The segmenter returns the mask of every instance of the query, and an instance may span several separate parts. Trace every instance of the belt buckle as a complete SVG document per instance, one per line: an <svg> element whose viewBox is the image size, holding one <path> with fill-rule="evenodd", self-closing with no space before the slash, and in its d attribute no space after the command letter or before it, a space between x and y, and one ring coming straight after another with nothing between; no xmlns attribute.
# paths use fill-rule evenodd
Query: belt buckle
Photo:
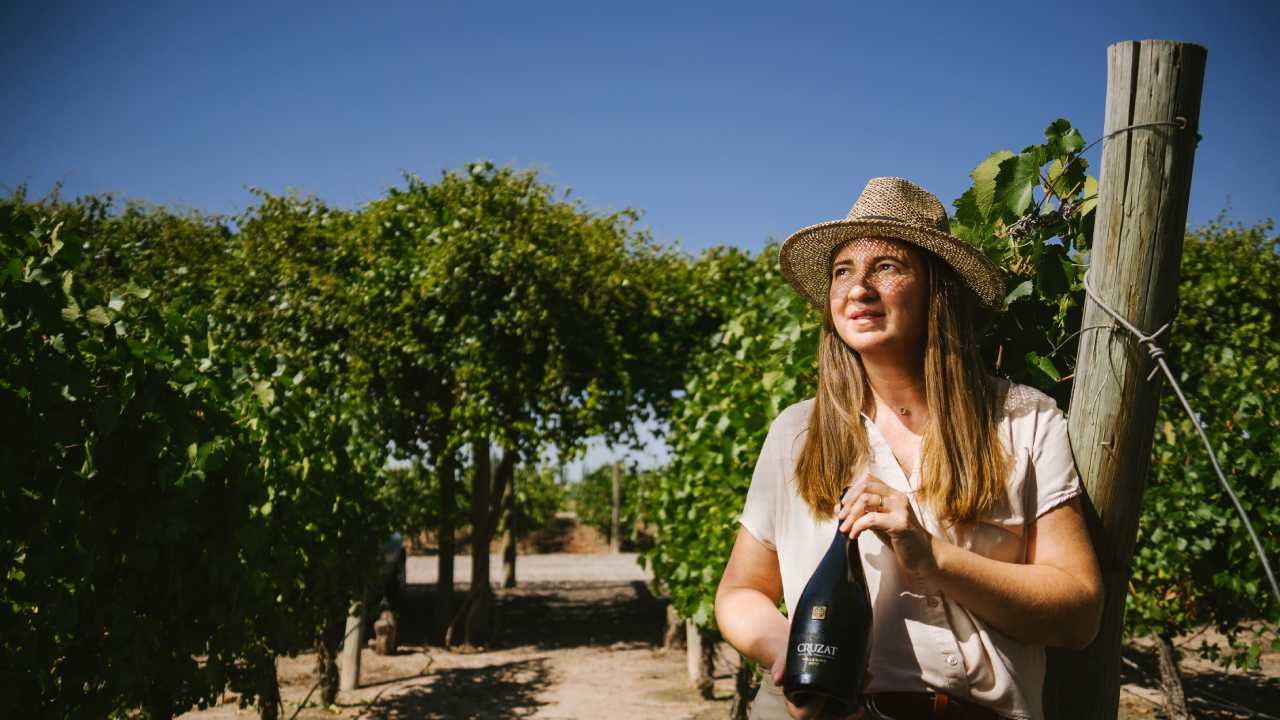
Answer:
<svg viewBox="0 0 1280 720"><path fill-rule="evenodd" d="M935 690L933 693L933 701L932 716L936 719L944 718L948 717L948 710L952 699L944 693Z"/></svg>
<svg viewBox="0 0 1280 720"><path fill-rule="evenodd" d="M944 693L935 690L924 695L932 695L932 702L931 717L936 720L940 720L950 717L951 697ZM880 709L874 696L870 694L866 696L864 705L871 714L872 720L903 720L889 714Z"/></svg>

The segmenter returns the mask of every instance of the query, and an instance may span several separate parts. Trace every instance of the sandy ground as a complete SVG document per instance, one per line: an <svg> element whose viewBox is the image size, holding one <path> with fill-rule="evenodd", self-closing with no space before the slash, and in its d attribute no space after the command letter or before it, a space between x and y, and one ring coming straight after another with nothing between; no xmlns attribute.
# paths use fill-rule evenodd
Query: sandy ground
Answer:
<svg viewBox="0 0 1280 720"><path fill-rule="evenodd" d="M516 718L558 719L611 717L621 720L726 718L732 691L731 670L723 659L715 702L701 699L687 680L684 653L661 651L664 605L647 590L648 577L633 555L549 555L522 557L518 563L519 588L497 591L500 607L500 627L492 650L478 653L457 653L421 643L421 623L407 616L402 629L408 640L397 655L384 657L367 650L362 655L361 688L340 694L335 708L315 708L315 700L298 714L299 719ZM278 665L287 720L314 684L312 653L293 658L282 658ZM433 557L411 557L406 571L411 589L408 603L426 608L421 617L429 617L436 566ZM182 716L189 720L257 717L252 709L240 711L230 704ZM460 561L456 578L463 590L469 581L469 568ZM501 560L495 558L495 586L500 583Z"/></svg>
<svg viewBox="0 0 1280 720"><path fill-rule="evenodd" d="M376 720L467 718L519 718L558 719L607 717L623 720L728 718L732 692L732 664L738 657L724 645L718 667L715 700L702 700L688 683L683 651L663 652L660 647L665 606L647 588L648 575L636 562L634 554L550 554L521 557L518 566L519 588L498 591L501 624L493 648L479 653L455 653L425 643L425 618L430 617L436 569L434 556L411 557L407 569L410 591L402 627L401 652L384 658L367 649L362 655L361 688L340 694L336 707L316 708L316 698L296 716L301 720L346 718ZM1187 641L1182 664L1188 697L1198 718L1280 717L1280 653L1265 654L1261 673L1224 672L1190 652L1200 638ZM1137 642L1125 649L1121 718L1165 718L1154 650L1149 643ZM312 654L279 660L285 720L292 716L314 683ZM256 717L256 712L227 705L182 716L189 720L218 720ZM469 565L459 557L456 580L462 590L469 581ZM495 588L500 583L501 561L492 557Z"/></svg>

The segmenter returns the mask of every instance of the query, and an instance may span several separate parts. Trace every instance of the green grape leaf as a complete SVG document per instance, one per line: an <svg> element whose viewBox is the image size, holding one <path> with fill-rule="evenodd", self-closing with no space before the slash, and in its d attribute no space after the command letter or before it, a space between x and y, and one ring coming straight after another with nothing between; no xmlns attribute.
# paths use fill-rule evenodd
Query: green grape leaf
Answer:
<svg viewBox="0 0 1280 720"><path fill-rule="evenodd" d="M972 187L974 205L983 219L991 218L996 201L997 181L1001 165L1007 160L1015 156L1011 151L1002 150L994 153L982 162L972 171L970 175L974 183Z"/></svg>
<svg viewBox="0 0 1280 720"><path fill-rule="evenodd" d="M1000 162L995 182L994 204L996 209L1007 212L1011 217L1019 217L1030 207L1033 197L1033 189L1038 185L1040 178L1039 174L1040 162L1035 153L1025 152L1010 157Z"/></svg>

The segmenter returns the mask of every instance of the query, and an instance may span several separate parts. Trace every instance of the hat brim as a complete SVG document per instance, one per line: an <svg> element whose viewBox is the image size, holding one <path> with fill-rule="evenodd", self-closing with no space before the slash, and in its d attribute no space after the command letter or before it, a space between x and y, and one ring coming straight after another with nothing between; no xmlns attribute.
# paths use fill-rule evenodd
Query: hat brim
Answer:
<svg viewBox="0 0 1280 720"><path fill-rule="evenodd" d="M856 238L886 237L907 242L929 251L951 265L984 306L993 309L1001 307L1005 295L1003 274L996 265L969 244L951 235L931 228L888 219L860 220L825 221L796 231L783 243L779 251L779 260L784 279L814 306L821 308L826 304L829 287L831 252L840 245Z"/></svg>

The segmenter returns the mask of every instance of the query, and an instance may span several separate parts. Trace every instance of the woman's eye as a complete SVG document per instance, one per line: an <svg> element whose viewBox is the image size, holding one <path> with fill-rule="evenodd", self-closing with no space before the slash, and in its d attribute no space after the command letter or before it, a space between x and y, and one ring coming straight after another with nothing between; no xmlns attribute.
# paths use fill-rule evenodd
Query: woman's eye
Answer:
<svg viewBox="0 0 1280 720"><path fill-rule="evenodd" d="M881 271L888 270L897 270L897 266L895 264L887 262L883 262L877 266L877 270Z"/></svg>

